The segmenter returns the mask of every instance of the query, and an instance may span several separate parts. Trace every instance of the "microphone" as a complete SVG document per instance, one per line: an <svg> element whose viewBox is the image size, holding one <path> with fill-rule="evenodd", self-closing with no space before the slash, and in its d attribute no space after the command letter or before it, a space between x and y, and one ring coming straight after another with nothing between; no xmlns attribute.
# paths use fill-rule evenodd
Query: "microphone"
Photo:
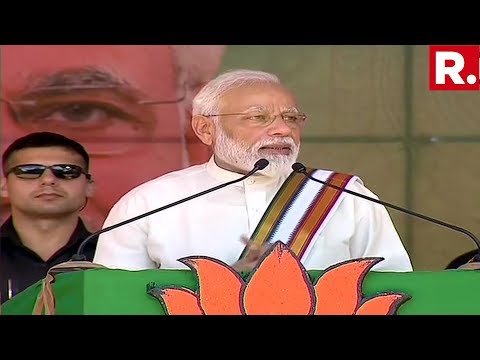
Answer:
<svg viewBox="0 0 480 360"><path fill-rule="evenodd" d="M71 261L85 261L87 257L82 253L85 247L91 239L103 233L137 220L158 212L172 207L204 195L230 185L244 180L260 170L262 170L269 165L269 161L263 158L255 163L253 168L245 175L239 178L216 186L198 193L166 205L129 219L102 229L93 233L84 239L80 245L76 253L72 256Z"/></svg>
<svg viewBox="0 0 480 360"><path fill-rule="evenodd" d="M336 189L362 198L385 206L408 214L422 219L428 221L438 224L453 230L458 231L466 235L472 239L478 248L478 252L469 262L480 262L480 241L474 234L467 230L458 226L421 214L405 208L400 207L396 205L367 196L363 194L339 187L333 184L315 178L308 173L306 167L301 163L297 162L292 165L292 169L296 172L301 173L310 179Z"/></svg>

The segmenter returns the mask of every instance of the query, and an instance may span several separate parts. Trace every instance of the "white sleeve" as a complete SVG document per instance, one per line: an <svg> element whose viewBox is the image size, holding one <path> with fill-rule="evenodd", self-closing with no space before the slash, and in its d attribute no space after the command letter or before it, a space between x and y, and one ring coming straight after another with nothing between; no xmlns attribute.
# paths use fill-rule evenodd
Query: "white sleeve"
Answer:
<svg viewBox="0 0 480 360"><path fill-rule="evenodd" d="M145 217L126 224L100 234L93 262L111 268L130 270L138 270L156 268L155 264L149 256L146 245L148 237L147 224ZM145 199L139 194L129 193L120 199L111 209L103 225L103 229L110 226L135 217L148 211Z"/></svg>
<svg viewBox="0 0 480 360"><path fill-rule="evenodd" d="M413 269L409 255L402 242L387 210L383 205L357 197L355 200L355 212L359 214L357 221L355 234L350 244L350 250L353 258L376 257L385 258L371 269L377 271L412 271ZM361 185L359 189L354 190L373 198L378 199L376 195Z"/></svg>

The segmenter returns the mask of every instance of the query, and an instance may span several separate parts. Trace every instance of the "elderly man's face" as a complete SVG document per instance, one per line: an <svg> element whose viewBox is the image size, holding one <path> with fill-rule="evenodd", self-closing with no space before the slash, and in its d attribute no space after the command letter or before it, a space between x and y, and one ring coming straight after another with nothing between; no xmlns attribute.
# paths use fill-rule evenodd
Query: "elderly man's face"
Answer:
<svg viewBox="0 0 480 360"><path fill-rule="evenodd" d="M1 53L2 103L2 130L1 147L2 153L12 141L32 131L54 131L72 138L83 144L91 156L91 172L96 182L97 192L81 215L92 230L99 229L112 205L124 194L137 185L162 174L185 166L188 156L184 133L188 103L180 101L184 94L184 88L177 84L174 60L171 48L167 46L4 46ZM2 221L8 214L8 199L2 199Z"/></svg>
<svg viewBox="0 0 480 360"><path fill-rule="evenodd" d="M275 175L281 172L287 173L291 171L291 165L296 161L299 151L301 129L305 121L296 121L302 118L295 99L292 93L282 86L274 84L251 84L230 90L220 100L220 112L219 120L216 125L215 136L213 140L214 151L218 161L234 170L249 171L258 159L265 158L270 162L269 167L263 173Z"/></svg>

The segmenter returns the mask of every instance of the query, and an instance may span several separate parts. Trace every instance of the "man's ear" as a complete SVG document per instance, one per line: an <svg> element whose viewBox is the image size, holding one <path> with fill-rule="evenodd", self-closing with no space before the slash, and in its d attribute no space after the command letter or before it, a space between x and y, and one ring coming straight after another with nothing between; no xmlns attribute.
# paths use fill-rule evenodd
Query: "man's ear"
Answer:
<svg viewBox="0 0 480 360"><path fill-rule="evenodd" d="M208 146L212 146L215 135L215 127L212 120L208 117L200 115L196 115L192 117L191 125L193 130L195 134L204 144Z"/></svg>
<svg viewBox="0 0 480 360"><path fill-rule="evenodd" d="M209 160L213 153L211 147L202 142L196 135L191 127L188 127L186 136L188 157L188 165L196 165L204 163Z"/></svg>
<svg viewBox="0 0 480 360"><path fill-rule="evenodd" d="M96 186L94 181L91 177L90 181L89 179L87 184L86 191L86 197L89 198L93 197L94 193L95 195Z"/></svg>

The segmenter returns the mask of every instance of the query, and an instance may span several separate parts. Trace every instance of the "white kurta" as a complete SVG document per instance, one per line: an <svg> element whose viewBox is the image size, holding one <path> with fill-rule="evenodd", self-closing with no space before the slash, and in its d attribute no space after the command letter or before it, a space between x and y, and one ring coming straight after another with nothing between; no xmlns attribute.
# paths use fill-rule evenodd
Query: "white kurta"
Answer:
<svg viewBox="0 0 480 360"><path fill-rule="evenodd" d="M94 262L112 268L135 270L154 268L170 269L187 267L177 260L184 257L200 255L216 258L230 265L237 261L245 246L240 240L242 235L251 236L273 197L288 175L276 179L255 174L248 179L138 220L101 234L98 241ZM385 258L371 269L378 271L412 271L411 262L387 211L382 205L348 194L314 242L312 249L302 262L306 269L324 269L331 265L350 259L375 256ZM123 196L112 208L103 227L113 225L225 182L239 178L239 174L233 173L218 167L212 159L207 163L170 173L136 187ZM350 190L378 198L359 181L347 186Z"/></svg>

